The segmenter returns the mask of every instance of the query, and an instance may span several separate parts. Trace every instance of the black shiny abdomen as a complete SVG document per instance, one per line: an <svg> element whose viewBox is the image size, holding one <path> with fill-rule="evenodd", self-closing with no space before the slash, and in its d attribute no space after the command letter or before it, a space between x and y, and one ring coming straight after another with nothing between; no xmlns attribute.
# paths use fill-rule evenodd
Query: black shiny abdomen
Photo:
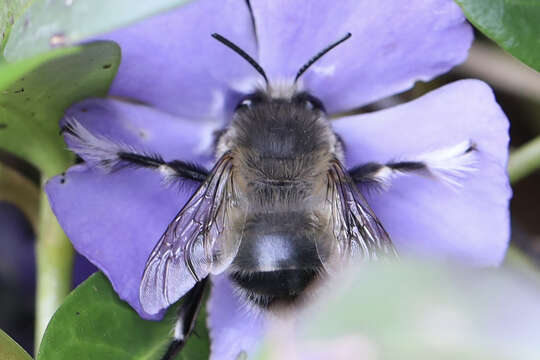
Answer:
<svg viewBox="0 0 540 360"><path fill-rule="evenodd" d="M275 213L253 214L249 217L243 230L243 237L230 273L231 280L241 289L247 300L266 309L278 303L286 304L294 302L324 269L320 258L325 255L324 249L318 248L317 244L320 234L316 225L310 220L310 216L304 212L284 211Z"/></svg>
<svg viewBox="0 0 540 360"><path fill-rule="evenodd" d="M248 273L234 272L230 274L231 279L239 286L245 290L248 300L257 305L264 308L268 308L278 303L283 304L293 303L318 276L319 270L315 269L295 269Z"/></svg>

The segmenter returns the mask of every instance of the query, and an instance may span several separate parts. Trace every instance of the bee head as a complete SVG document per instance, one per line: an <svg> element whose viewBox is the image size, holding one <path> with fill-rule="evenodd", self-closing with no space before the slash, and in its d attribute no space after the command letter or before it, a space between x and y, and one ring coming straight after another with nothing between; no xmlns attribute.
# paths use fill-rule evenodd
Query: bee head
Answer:
<svg viewBox="0 0 540 360"><path fill-rule="evenodd" d="M323 102L312 94L299 88L298 80L314 63L331 50L351 37L350 32L340 39L324 48L301 66L296 75L292 84L271 84L263 68L252 57L231 41L214 32L213 37L245 59L265 80L266 88L258 90L244 97L236 107L232 125L229 131L222 131L216 141L216 158L220 157L226 152L231 151L236 144L246 148L263 143L266 148L258 152L269 159L288 157L294 152L301 154L331 139L328 146L318 147L322 149L329 148L330 155L342 159L342 146L331 130L326 120L326 114ZM255 136L262 133L275 137L277 141L264 141L263 137ZM270 132L261 132L258 127L270 127ZM283 141L278 140L279 136ZM239 131L234 127L239 127Z"/></svg>
<svg viewBox="0 0 540 360"><path fill-rule="evenodd" d="M339 142L326 116L323 103L317 98L306 92L289 91L285 88L276 90L272 93L261 90L249 95L238 104L230 126L219 141L218 152L232 151L238 170L243 172L242 177L254 183L269 181L282 182L302 180L308 180L326 172L325 164L335 157L342 157Z"/></svg>

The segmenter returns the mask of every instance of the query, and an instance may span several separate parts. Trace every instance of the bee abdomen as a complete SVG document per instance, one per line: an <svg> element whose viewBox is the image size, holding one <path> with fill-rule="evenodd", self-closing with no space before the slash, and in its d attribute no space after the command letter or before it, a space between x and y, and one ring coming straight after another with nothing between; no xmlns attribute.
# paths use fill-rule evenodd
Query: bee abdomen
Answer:
<svg viewBox="0 0 540 360"><path fill-rule="evenodd" d="M243 272L234 272L230 274L231 278L236 284L242 288L247 299L256 305L264 308L268 308L277 303L286 304L295 302L297 299L318 276L319 270L313 268L311 269L294 269L247 273Z"/></svg>
<svg viewBox="0 0 540 360"><path fill-rule="evenodd" d="M323 270L323 265L321 260L326 254L320 254L321 250L319 245L321 233L307 212L283 211L285 212L264 213L252 215L246 223L238 252L230 269L230 277L249 301L264 308L270 307L275 303L290 303L295 301Z"/></svg>

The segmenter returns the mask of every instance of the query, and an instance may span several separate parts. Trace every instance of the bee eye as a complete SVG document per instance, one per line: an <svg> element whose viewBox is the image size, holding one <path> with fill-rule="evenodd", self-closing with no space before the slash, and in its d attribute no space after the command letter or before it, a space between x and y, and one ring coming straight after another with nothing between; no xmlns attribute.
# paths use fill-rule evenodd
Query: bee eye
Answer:
<svg viewBox="0 0 540 360"><path fill-rule="evenodd" d="M304 105L307 110L312 110L316 108L315 104L311 101L311 100L307 99L304 101Z"/></svg>
<svg viewBox="0 0 540 360"><path fill-rule="evenodd" d="M307 93L302 93L298 95L297 94L295 101L300 104L304 106L306 110L316 110L325 111L324 106L321 101L317 98Z"/></svg>
<svg viewBox="0 0 540 360"><path fill-rule="evenodd" d="M261 103L265 101L264 97L261 93L257 92L245 96L241 101L240 101L236 107L236 110L243 109L249 109L253 107L255 105Z"/></svg>
<svg viewBox="0 0 540 360"><path fill-rule="evenodd" d="M251 99L243 99L238 105L238 107L242 107L249 108L252 106L253 102Z"/></svg>
<svg viewBox="0 0 540 360"><path fill-rule="evenodd" d="M235 109L235 111L237 111L241 109L248 109L252 107L254 102L253 101L251 98L245 98L239 102Z"/></svg>

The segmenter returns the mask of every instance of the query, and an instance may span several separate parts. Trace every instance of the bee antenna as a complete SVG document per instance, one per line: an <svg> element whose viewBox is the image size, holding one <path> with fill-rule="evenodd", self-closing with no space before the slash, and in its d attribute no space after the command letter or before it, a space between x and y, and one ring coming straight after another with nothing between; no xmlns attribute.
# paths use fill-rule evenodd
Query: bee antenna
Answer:
<svg viewBox="0 0 540 360"><path fill-rule="evenodd" d="M347 33L345 36L333 43L328 46L322 50L314 56L300 68L296 75L294 82L295 84L297 81L304 72L314 63L331 50L351 37L352 35L351 33Z"/></svg>
<svg viewBox="0 0 540 360"><path fill-rule="evenodd" d="M213 33L211 36L231 49L238 54L248 62L262 76L268 85L268 79L265 72L259 64L249 55L234 43L217 33Z"/></svg>

